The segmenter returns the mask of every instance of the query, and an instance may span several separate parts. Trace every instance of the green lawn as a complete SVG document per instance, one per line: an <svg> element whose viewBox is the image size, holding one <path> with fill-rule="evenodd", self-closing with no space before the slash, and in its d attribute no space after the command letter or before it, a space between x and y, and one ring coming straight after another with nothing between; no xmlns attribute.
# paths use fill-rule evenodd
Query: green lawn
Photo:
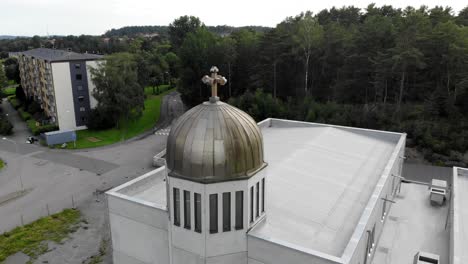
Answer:
<svg viewBox="0 0 468 264"><path fill-rule="evenodd" d="M76 149L86 148L90 148L108 145L134 137L153 128L156 123L159 119L160 113L160 108L163 96L173 90L168 90L159 95L152 95L152 88L148 87L144 89L148 99L145 100L145 108L142 115L138 120L131 122L124 127L98 131L92 130L83 130L77 131ZM74 144L70 142L68 145L69 150L75 148ZM167 86L162 86L163 90Z"/></svg>
<svg viewBox="0 0 468 264"><path fill-rule="evenodd" d="M9 88L5 88L4 87L3 92L5 95L6 96L15 95L16 89L16 87L7 87Z"/></svg>
<svg viewBox="0 0 468 264"><path fill-rule="evenodd" d="M2 169L5 165L4 161L1 159L0 160L0 169Z"/></svg>
<svg viewBox="0 0 468 264"><path fill-rule="evenodd" d="M59 243L66 238L77 229L81 216L79 210L67 209L59 213L46 217L40 219L30 224L20 227L18 227L9 232L0 235L0 263L2 263L7 257L15 254L18 252L22 252L31 257L31 262L39 256L45 253L48 249L47 241L52 241Z"/></svg>

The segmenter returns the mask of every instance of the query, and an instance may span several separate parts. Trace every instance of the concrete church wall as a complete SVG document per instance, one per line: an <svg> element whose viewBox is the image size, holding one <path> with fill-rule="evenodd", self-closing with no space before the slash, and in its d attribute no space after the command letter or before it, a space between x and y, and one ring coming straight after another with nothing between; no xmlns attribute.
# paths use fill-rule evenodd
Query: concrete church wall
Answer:
<svg viewBox="0 0 468 264"><path fill-rule="evenodd" d="M323 257L317 256L321 253L316 252L317 255L311 254L300 250L294 249L292 245L284 246L280 244L261 239L253 236L248 236L248 264L283 264L287 263L302 264L337 264L341 260L337 257L334 257L335 261L327 259L324 255ZM332 256L326 256L332 258Z"/></svg>
<svg viewBox="0 0 468 264"><path fill-rule="evenodd" d="M108 195L109 214L112 237L114 264L165 264L169 263L168 219L167 211L114 196Z"/></svg>
<svg viewBox="0 0 468 264"><path fill-rule="evenodd" d="M178 188L180 192L180 199L181 203L180 212L180 226L176 226L171 222L171 235L173 264L196 264L200 263L221 264L240 264L247 263L247 241L246 234L248 229L252 223L249 223L250 216L249 203L250 199L249 188L266 177L267 171L267 167L249 179L247 180L208 184L203 184L171 177L168 177L171 194L169 196L171 209L173 204L173 188ZM218 232L214 234L210 234L209 229L209 194L218 194ZM236 230L235 225L235 191L244 191L243 208L244 208L243 219L243 224L244 228L240 230ZM231 192L231 230L223 233L223 211L222 194L225 192ZM202 213L201 218L202 228L202 232L198 233L194 231L194 192L201 194L202 202ZM190 202L191 222L190 229L184 228L183 191L185 190L190 191L191 203ZM256 218L253 224L261 220L264 214L260 213L260 217ZM175 219L171 210L171 219Z"/></svg>

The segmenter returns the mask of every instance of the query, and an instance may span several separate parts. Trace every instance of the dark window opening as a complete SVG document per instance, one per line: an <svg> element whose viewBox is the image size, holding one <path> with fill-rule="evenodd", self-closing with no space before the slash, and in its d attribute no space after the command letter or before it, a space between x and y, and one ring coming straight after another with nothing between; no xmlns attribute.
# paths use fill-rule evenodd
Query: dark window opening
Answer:
<svg viewBox="0 0 468 264"><path fill-rule="evenodd" d="M260 190L259 186L259 182L257 182L256 185L256 217L259 217L260 210L258 209L260 209L259 206L260 202L259 204L259 199L260 195L259 194Z"/></svg>
<svg viewBox="0 0 468 264"><path fill-rule="evenodd" d="M75 78L76 76L76 80L82 80L82 74L76 74Z"/></svg>
<svg viewBox="0 0 468 264"><path fill-rule="evenodd" d="M224 193L223 194L223 232L226 232L231 230L231 194L230 192L226 192Z"/></svg>
<svg viewBox="0 0 468 264"><path fill-rule="evenodd" d="M191 229L191 217L190 202L190 192L184 190L184 228L189 229Z"/></svg>
<svg viewBox="0 0 468 264"><path fill-rule="evenodd" d="M263 178L262 181L262 213L265 212L265 178Z"/></svg>
<svg viewBox="0 0 468 264"><path fill-rule="evenodd" d="M210 214L210 233L217 233L218 231L218 195L216 194L210 194L209 198Z"/></svg>
<svg viewBox="0 0 468 264"><path fill-rule="evenodd" d="M201 233L201 196L199 193L195 193L194 197L194 201L195 221L195 232Z"/></svg>
<svg viewBox="0 0 468 264"><path fill-rule="evenodd" d="M84 96L79 96L78 99L79 102L84 102Z"/></svg>
<svg viewBox="0 0 468 264"><path fill-rule="evenodd" d="M250 222L253 222L254 220L254 189L253 185L250 189Z"/></svg>
<svg viewBox="0 0 468 264"><path fill-rule="evenodd" d="M173 207L174 213L173 211L174 217L174 225L179 226L180 226L180 195L179 190L178 188L174 188L173 191L173 200L174 204Z"/></svg>
<svg viewBox="0 0 468 264"><path fill-rule="evenodd" d="M75 67L75 69L80 69L81 68L81 64L78 64L78 63L74 65Z"/></svg>
<svg viewBox="0 0 468 264"><path fill-rule="evenodd" d="M82 122L86 122L86 118L85 117L81 117Z"/></svg>
<svg viewBox="0 0 468 264"><path fill-rule="evenodd" d="M235 226L236 230L244 229L243 228L243 191L238 191L237 190L235 200L236 198L236 202L235 207L236 205Z"/></svg>

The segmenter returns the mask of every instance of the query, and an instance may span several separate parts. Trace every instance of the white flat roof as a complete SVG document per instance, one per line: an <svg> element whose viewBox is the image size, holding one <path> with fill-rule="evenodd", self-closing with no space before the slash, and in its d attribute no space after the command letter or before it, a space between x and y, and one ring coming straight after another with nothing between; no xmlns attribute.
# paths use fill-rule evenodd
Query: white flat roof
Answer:
<svg viewBox="0 0 468 264"><path fill-rule="evenodd" d="M249 233L250 235L278 241L334 256L341 257L372 194L374 189L393 153L402 134L341 127L273 119L269 124L261 124L264 141L265 160L268 164L267 171L267 219L256 226Z"/></svg>
<svg viewBox="0 0 468 264"><path fill-rule="evenodd" d="M426 252L439 255L440 259L440 263L449 263L449 245L450 233L449 228L445 228L449 206L447 201L444 206L431 206L429 195L430 195L429 186L412 183L402 183L401 192L395 197L394 202L390 210L374 255L373 264L389 264L412 263L415 254L420 251Z"/></svg>
<svg viewBox="0 0 468 264"><path fill-rule="evenodd" d="M166 193L166 183L165 179L166 175L166 167L160 167L115 188L107 192L107 194L134 202L158 208L158 209L167 210Z"/></svg>

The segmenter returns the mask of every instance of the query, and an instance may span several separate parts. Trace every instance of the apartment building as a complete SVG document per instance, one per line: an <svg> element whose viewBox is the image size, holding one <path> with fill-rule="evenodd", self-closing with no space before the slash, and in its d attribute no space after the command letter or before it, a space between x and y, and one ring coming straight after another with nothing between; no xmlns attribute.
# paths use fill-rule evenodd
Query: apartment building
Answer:
<svg viewBox="0 0 468 264"><path fill-rule="evenodd" d="M93 98L92 93L95 87L91 78L90 69L98 66L102 56L88 53L82 54L65 50L38 48L19 53L18 57L21 81L21 84L27 97L32 98L40 104L51 123L55 123L59 126L60 130L79 129L85 129L90 110L97 105L97 101Z"/></svg>

